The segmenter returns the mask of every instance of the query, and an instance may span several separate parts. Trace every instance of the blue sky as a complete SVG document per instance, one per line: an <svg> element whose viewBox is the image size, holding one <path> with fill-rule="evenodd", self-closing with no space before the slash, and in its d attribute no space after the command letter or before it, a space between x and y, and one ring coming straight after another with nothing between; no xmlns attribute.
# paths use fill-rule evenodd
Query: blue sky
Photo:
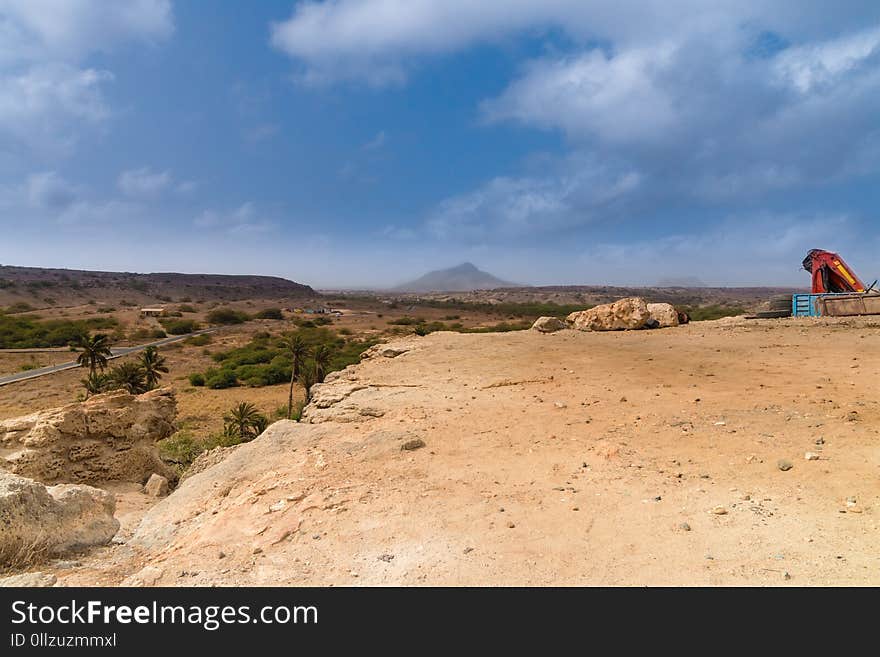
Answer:
<svg viewBox="0 0 880 657"><path fill-rule="evenodd" d="M809 248L838 249L866 280L880 274L880 2L856 1L538 0L374 0L219 2L156 0L0 0L0 263L94 269L274 274L322 287L384 287L467 259L505 279L540 284L636 284L685 277L726 284L808 284L798 263Z"/></svg>

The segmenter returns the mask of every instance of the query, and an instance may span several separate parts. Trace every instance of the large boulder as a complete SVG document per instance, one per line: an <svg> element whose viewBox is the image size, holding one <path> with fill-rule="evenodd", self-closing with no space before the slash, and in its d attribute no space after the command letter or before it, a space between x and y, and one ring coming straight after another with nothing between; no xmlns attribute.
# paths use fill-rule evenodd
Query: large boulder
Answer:
<svg viewBox="0 0 880 657"><path fill-rule="evenodd" d="M5 470L46 483L70 482L77 483L99 483L111 481L144 482L154 472L173 478L175 473L159 459L156 442L171 435L175 430L176 400L171 389L158 389L138 396L119 391L97 395L85 401L0 422L0 470Z"/></svg>
<svg viewBox="0 0 880 657"><path fill-rule="evenodd" d="M678 313L673 305L666 303L648 303L647 308L651 318L657 322L660 327L671 327L679 325L679 320Z"/></svg>
<svg viewBox="0 0 880 657"><path fill-rule="evenodd" d="M552 333L567 328L566 323L557 317L542 316L535 321L531 328L542 333Z"/></svg>
<svg viewBox="0 0 880 657"><path fill-rule="evenodd" d="M114 518L115 499L112 493L90 486L66 484L48 487L31 479L0 471L0 566L24 566L46 555L57 555L95 545L107 544L119 529L119 522Z"/></svg>
<svg viewBox="0 0 880 657"><path fill-rule="evenodd" d="M636 297L627 297L613 303L600 305L587 310L571 313L566 320L572 328L584 331L602 331L644 328L646 324L651 318L646 302L642 298Z"/></svg>

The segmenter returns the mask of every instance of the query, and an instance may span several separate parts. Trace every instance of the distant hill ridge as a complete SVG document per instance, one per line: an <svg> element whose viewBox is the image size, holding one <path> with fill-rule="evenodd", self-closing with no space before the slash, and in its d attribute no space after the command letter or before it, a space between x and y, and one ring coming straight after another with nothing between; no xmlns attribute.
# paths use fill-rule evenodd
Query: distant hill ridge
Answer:
<svg viewBox="0 0 880 657"><path fill-rule="evenodd" d="M171 300L178 301L182 298L199 299L231 300L251 298L317 297L316 292L309 286L278 277L243 275L165 273L137 273L8 266L0 266L0 305L7 305L20 301L55 299L60 302L95 300L117 302L122 299L138 303Z"/></svg>
<svg viewBox="0 0 880 657"><path fill-rule="evenodd" d="M465 291L511 287L524 287L520 285L502 280L487 272L481 270L471 263L467 262L460 265L447 269L432 271L412 281L403 284L394 288L395 291L418 292L430 292L437 291L442 292Z"/></svg>

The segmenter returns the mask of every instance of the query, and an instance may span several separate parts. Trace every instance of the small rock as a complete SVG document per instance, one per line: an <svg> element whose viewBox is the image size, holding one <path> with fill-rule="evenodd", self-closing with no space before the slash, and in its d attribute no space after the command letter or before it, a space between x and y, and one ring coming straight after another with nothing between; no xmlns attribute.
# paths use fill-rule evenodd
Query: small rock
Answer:
<svg viewBox="0 0 880 657"><path fill-rule="evenodd" d="M464 554L468 554L474 550L474 548L472 547L465 547L463 551Z"/></svg>
<svg viewBox="0 0 880 657"><path fill-rule="evenodd" d="M724 506L718 505L720 506L716 506L712 509L712 513L716 515L725 515L729 512L727 510Z"/></svg>
<svg viewBox="0 0 880 657"><path fill-rule="evenodd" d="M542 316L537 319L532 325L532 329L544 333L550 333L565 329L567 326L564 321L556 317Z"/></svg>
<svg viewBox="0 0 880 657"><path fill-rule="evenodd" d="M41 572L35 572L16 575L0 579L0 587L51 587L56 583L57 579L55 575Z"/></svg>
<svg viewBox="0 0 880 657"><path fill-rule="evenodd" d="M559 409L566 408L566 404L562 402L558 402L558 401L554 403L554 406Z"/></svg>
<svg viewBox="0 0 880 657"><path fill-rule="evenodd" d="M123 580L122 586L143 587L150 587L155 586L164 575L164 570L153 566L147 566L136 573Z"/></svg>
<svg viewBox="0 0 880 657"><path fill-rule="evenodd" d="M515 523L511 522L508 522L507 525L508 528L512 528L511 529L516 527Z"/></svg>
<svg viewBox="0 0 880 657"><path fill-rule="evenodd" d="M680 523L679 528L683 531L687 532L691 531L691 527L688 522L684 522Z"/></svg>
<svg viewBox="0 0 880 657"><path fill-rule="evenodd" d="M144 487L144 492L148 495L157 498L167 496L169 492L169 482L165 477L153 472Z"/></svg>
<svg viewBox="0 0 880 657"><path fill-rule="evenodd" d="M790 576L789 572L785 571L783 574L784 579L787 580L791 580L791 574Z"/></svg>
<svg viewBox="0 0 880 657"><path fill-rule="evenodd" d="M394 555L386 553L386 554L379 555L378 560L388 563L389 563L394 559Z"/></svg>
<svg viewBox="0 0 880 657"><path fill-rule="evenodd" d="M427 445L422 439L418 438L417 439L413 439L406 442L401 446L401 451L410 451L419 449L424 447Z"/></svg>
<svg viewBox="0 0 880 657"><path fill-rule="evenodd" d="M777 463L777 468L781 471L787 471L792 469L793 465L791 462L785 459L780 459Z"/></svg>
<svg viewBox="0 0 880 657"><path fill-rule="evenodd" d="M823 445L825 442L824 438L820 437L819 438L815 440L815 444L818 445Z"/></svg>
<svg viewBox="0 0 880 657"><path fill-rule="evenodd" d="M818 460L819 460L819 454L817 453L809 451L805 453L805 460L809 461Z"/></svg>

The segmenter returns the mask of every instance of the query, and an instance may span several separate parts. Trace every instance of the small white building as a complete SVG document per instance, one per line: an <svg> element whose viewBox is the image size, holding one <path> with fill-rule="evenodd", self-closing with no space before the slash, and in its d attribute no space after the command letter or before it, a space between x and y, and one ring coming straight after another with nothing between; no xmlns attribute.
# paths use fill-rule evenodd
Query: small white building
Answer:
<svg viewBox="0 0 880 657"><path fill-rule="evenodd" d="M149 307L145 308L140 308L140 316L145 318L146 317L160 317L164 316L166 311L164 307Z"/></svg>

